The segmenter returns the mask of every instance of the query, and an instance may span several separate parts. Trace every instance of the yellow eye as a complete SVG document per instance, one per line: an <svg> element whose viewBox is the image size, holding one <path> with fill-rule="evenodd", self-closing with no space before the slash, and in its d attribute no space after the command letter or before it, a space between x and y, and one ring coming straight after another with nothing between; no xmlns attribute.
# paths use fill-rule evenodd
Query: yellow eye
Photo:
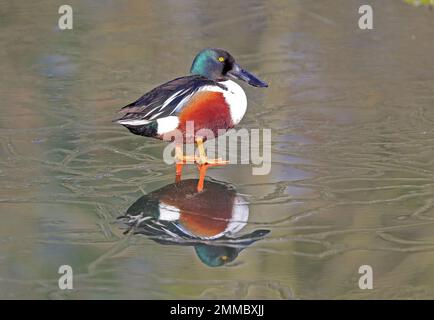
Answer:
<svg viewBox="0 0 434 320"><path fill-rule="evenodd" d="M224 62L225 61L224 57L219 57L218 60L220 62Z"/></svg>

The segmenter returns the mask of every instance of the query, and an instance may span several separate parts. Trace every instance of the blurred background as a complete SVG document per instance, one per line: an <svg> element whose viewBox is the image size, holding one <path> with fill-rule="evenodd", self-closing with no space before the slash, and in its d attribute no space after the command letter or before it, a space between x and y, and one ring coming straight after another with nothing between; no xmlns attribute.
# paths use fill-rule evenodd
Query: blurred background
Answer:
<svg viewBox="0 0 434 320"><path fill-rule="evenodd" d="M67 1L74 11L73 30L58 30L58 9L65 1L0 1L0 298L81 299L103 298L154 299L278 298L285 299L434 298L434 118L433 67L434 11L399 0L367 0L209 1L189 0ZM118 109L163 82L188 73L194 54L206 47L221 47L232 53L240 64L269 83L269 89L259 90L243 85L250 103L240 128L272 128L272 172L265 176L252 176L249 164L208 170L211 178L231 185L249 201L249 220L242 232L249 233L260 228L271 232L242 251L234 261L217 268L202 263L190 246L164 246L142 235L125 236L116 221L138 198L174 182L174 168L162 162L164 143L132 135L123 127L111 123ZM58 268L65 263L74 269L74 291L58 290ZM374 14L374 30L358 29L359 6L371 3ZM367 264L374 269L374 290L359 290L359 266ZM192 166L185 171L185 178L197 178L197 170Z"/></svg>

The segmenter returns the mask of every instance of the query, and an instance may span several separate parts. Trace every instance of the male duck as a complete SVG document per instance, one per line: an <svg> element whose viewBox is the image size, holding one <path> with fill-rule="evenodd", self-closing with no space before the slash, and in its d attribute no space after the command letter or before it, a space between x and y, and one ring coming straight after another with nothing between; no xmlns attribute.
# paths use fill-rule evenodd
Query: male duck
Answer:
<svg viewBox="0 0 434 320"><path fill-rule="evenodd" d="M229 78L242 80L255 87L267 87L267 84L239 66L228 52L222 49L208 48L198 53L194 60L190 71L191 75L174 79L155 88L121 109L122 117L114 121L129 129L134 134L156 138L177 143L176 152L176 180L180 181L183 164L191 161L197 163L200 171L200 177L197 187L198 192L203 190L204 178L208 167L226 164L227 162L220 159L208 159L205 153L203 143L206 138L197 134L201 129L208 129L214 133L214 137L218 136L222 129L227 130L232 128L241 121L246 111L247 103L246 95L241 87ZM183 156L181 149L175 138L179 132L182 136L182 143L196 143L199 151L199 157L193 156ZM189 134L187 129L189 124L193 124L193 135Z"/></svg>

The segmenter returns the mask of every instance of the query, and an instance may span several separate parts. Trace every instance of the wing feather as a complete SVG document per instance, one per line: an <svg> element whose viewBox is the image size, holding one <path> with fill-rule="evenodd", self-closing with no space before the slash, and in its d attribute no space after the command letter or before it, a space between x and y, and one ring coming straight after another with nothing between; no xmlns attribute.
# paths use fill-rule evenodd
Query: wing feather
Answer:
<svg viewBox="0 0 434 320"><path fill-rule="evenodd" d="M199 91L201 87L213 85L226 89L225 87L217 82L201 76L195 75L177 78L151 90L135 101L127 105L120 110L122 116L114 121L118 122L121 124L130 121L140 120L145 121L151 121L179 113L182 108L190 98L194 94Z"/></svg>

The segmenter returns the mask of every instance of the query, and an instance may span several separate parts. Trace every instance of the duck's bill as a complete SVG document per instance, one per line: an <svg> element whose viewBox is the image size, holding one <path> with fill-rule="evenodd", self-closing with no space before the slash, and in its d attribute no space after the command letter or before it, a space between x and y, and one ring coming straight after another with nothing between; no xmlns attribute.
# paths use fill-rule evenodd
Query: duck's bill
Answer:
<svg viewBox="0 0 434 320"><path fill-rule="evenodd" d="M254 75L247 71L243 69L238 65L234 64L233 68L228 73L228 75L236 79L242 80L253 86L258 87L268 87L267 83L261 80Z"/></svg>

